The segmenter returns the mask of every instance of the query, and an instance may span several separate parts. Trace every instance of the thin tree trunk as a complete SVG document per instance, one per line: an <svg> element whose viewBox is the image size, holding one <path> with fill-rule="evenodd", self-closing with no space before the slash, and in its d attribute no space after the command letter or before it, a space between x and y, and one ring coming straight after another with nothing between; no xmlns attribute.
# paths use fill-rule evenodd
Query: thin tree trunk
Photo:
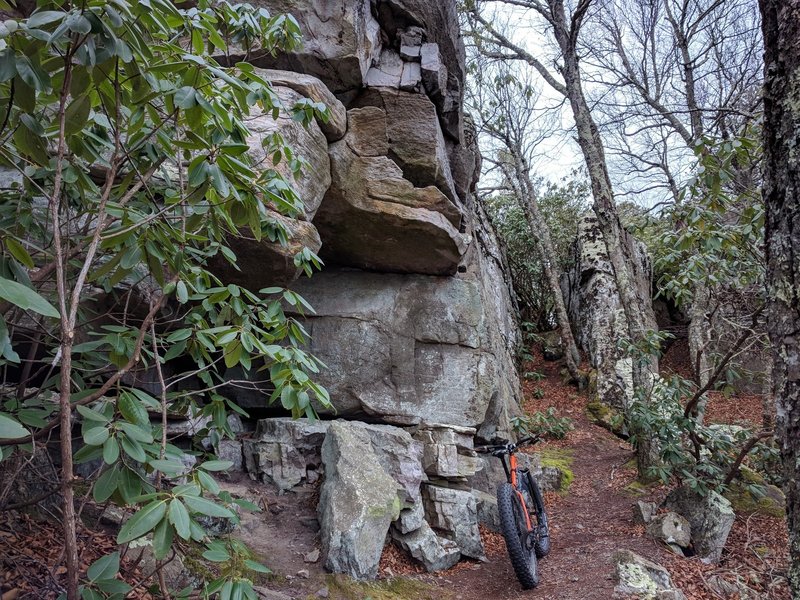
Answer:
<svg viewBox="0 0 800 600"><path fill-rule="evenodd" d="M571 378L581 387L583 376L579 368L580 362L580 356L571 330L571 326L559 280L558 268L553 263L556 256L547 226L538 208L535 198L530 193L524 198L520 198L528 223L531 234L534 239L542 261L544 272L553 297L555 314L559 327L559 333L565 352L565 362Z"/></svg>
<svg viewBox="0 0 800 600"><path fill-rule="evenodd" d="M613 269L618 292L627 323L629 337L634 344L643 338L645 329L633 271L634 258L624 240L625 233L618 216L600 135L583 92L577 50L575 44L577 32L567 27L567 21L562 0L552 2L555 34L561 50L564 63L562 70L568 99L571 106L581 149L588 169L594 200L593 208L608 251L609 259ZM646 477L648 469L658 463L658 446L650 437L641 434L637 436L637 466L640 477ZM632 360L632 367L634 390L645 390L651 387L652 373L648 368L641 366L638 360Z"/></svg>
<svg viewBox="0 0 800 600"><path fill-rule="evenodd" d="M566 365L571 378L581 387L584 376L579 369L580 357L572 331L560 284L558 268L553 259L557 256L551 239L548 226L539 209L534 186L527 169L519 147L507 140L514 160L515 178L519 185L514 185L517 198L525 215L528 226L541 260L549 288L553 297L555 312L560 331L561 340L564 347Z"/></svg>
<svg viewBox="0 0 800 600"><path fill-rule="evenodd" d="M767 327L772 347L772 391L776 405L776 435L782 460L790 549L789 583L794 598L800 598L800 479L797 474L800 463L800 333L800 94L800 0L760 0L765 53L764 126L764 178L763 193L766 217L766 276L768 311Z"/></svg>

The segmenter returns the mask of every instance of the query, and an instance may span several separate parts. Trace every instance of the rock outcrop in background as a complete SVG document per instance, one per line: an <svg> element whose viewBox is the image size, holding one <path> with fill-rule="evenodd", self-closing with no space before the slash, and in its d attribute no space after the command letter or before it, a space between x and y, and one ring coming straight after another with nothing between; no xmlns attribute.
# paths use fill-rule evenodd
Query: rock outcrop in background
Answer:
<svg viewBox="0 0 800 600"><path fill-rule="evenodd" d="M270 160L260 142L278 130L309 165L293 182L306 208L295 220L277 215L290 234L289 248L268 242L237 242L241 273L224 272L251 288L286 283L316 309L304 322L311 336L310 351L328 365L317 378L329 391L336 410L317 423L278 417L259 420L256 431L225 450L226 458L239 459L252 478L285 491L323 481L318 509L324 565L330 570L361 578L375 577L384 543L390 538L429 570L447 569L463 557L482 558L484 553L477 522L496 522L493 494L500 473L474 454L474 439L511 438L511 418L519 412L520 387L513 358L519 337L502 249L485 213L473 197L480 161L471 125L462 112L464 54L454 1L386 0L268 0L253 3L275 12L289 12L299 21L306 42L302 51L275 56L257 53L230 58L254 63L288 107L302 97L327 104L332 118L305 129L288 119L272 120L269 115L253 115L248 124L252 132L251 152L257 160ZM326 265L322 272L300 280L292 257L304 245L319 253ZM224 392L249 409L265 406L267 390L232 388Z"/></svg>
<svg viewBox="0 0 800 600"><path fill-rule="evenodd" d="M626 409L633 399L633 360L618 344L618 340L629 339L628 325L617 289L613 268L609 259L606 245L594 214L590 213L583 216L578 224L576 241L573 248L574 266L563 278L562 285L567 301L567 308L578 345L587 354L596 374L596 396L599 401L621 410ZM628 234L624 241L629 247L629 254L635 258L633 262L633 277L641 313L641 319L647 328L656 332L658 328L652 306L652 268L644 244ZM652 370L657 374L658 366L654 363Z"/></svg>

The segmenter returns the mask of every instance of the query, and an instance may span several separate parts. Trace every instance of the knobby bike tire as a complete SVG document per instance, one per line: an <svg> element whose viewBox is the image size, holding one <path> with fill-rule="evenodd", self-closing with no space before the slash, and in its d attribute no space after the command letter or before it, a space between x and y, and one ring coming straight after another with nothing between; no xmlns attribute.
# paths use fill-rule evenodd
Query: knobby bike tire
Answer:
<svg viewBox="0 0 800 600"><path fill-rule="evenodd" d="M527 527L523 506L516 491L510 483L506 482L499 485L497 493L498 509L501 528L511 562L517 577L524 589L532 589L539 583L538 563L534 549L526 547L525 540L525 534Z"/></svg>
<svg viewBox="0 0 800 600"><path fill-rule="evenodd" d="M532 504L529 508L531 509L532 517L537 520L537 534L535 540L534 546L537 558L541 559L548 555L550 551L550 545L549 528L542 494L535 479L528 473L527 487Z"/></svg>

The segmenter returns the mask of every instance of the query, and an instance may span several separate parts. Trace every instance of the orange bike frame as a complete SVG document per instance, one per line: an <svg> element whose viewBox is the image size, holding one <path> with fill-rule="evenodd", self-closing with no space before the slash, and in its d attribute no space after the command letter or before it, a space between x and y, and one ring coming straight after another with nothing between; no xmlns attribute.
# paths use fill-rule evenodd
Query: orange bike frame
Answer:
<svg viewBox="0 0 800 600"><path fill-rule="evenodd" d="M527 508L524 497L518 487L517 460L516 455L512 453L509 457L511 479L511 483L515 492L518 496L524 510L526 522L527 530L532 531L533 527L530 518L529 510Z"/></svg>

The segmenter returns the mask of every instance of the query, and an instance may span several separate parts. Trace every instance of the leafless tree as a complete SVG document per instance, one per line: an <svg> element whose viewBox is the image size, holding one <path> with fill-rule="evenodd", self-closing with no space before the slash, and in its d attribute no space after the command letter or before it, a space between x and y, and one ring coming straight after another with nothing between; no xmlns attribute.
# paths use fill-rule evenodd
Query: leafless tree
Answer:
<svg viewBox="0 0 800 600"><path fill-rule="evenodd" d="M631 342L638 345L646 334L643 305L651 300L639 297L633 275L634 256L617 213L612 182L609 174L603 142L588 99L585 93L579 44L580 35L588 14L593 7L593 0L579 0L568 7L564 0L487 0L467 2L466 6L473 29L474 40L483 47L482 52L486 57L520 61L536 71L553 90L568 100L573 116L577 139L585 161L592 189L593 206L609 255ZM552 61L536 56L528 49L516 43L494 26L485 9L494 5L522 9L521 19L536 22L554 43L555 51ZM644 476L650 467L657 462L657 454L654 441L640 435L637 451L637 459L640 475ZM646 389L651 375L649 369L634 361L634 388Z"/></svg>
<svg viewBox="0 0 800 600"><path fill-rule="evenodd" d="M493 141L495 145L483 159L499 172L507 192L512 194L522 209L539 257L552 298L560 335L565 351L566 365L572 379L580 385L586 376L579 371L580 357L571 328L565 300L559 281L562 274L548 225L539 207L536 188L531 173L531 161L536 158L538 144L544 132L539 121L540 114L536 107L541 96L524 71L515 74L510 65L502 62L491 64L477 55L474 59L482 63L480 72L476 74L480 79L470 95L479 133Z"/></svg>

